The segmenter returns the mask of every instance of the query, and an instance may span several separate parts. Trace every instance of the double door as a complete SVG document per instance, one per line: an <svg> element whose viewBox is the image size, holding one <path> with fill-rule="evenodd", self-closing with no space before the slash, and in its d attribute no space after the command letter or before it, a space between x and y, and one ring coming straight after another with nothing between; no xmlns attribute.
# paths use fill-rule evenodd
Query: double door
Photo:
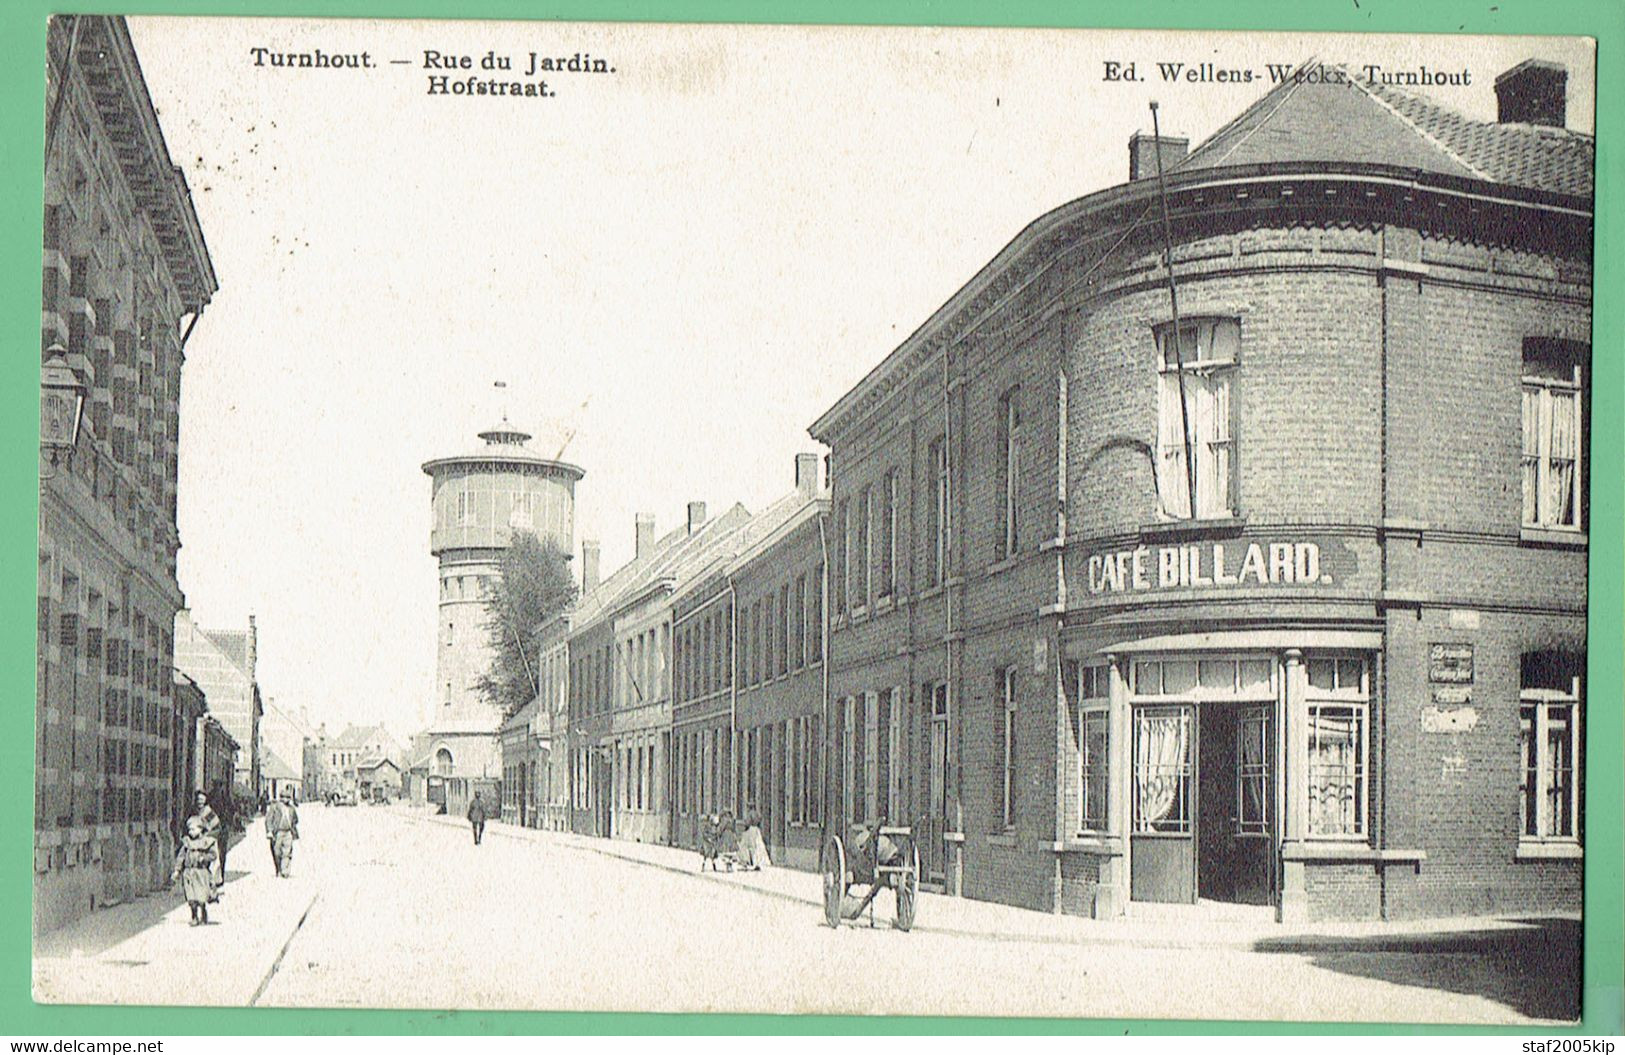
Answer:
<svg viewBox="0 0 1625 1055"><path fill-rule="evenodd" d="M1207 703L1137 706L1132 711L1131 832L1131 897L1135 901L1192 903L1199 899L1244 904L1271 904L1275 895L1275 734L1272 708L1267 705Z"/></svg>

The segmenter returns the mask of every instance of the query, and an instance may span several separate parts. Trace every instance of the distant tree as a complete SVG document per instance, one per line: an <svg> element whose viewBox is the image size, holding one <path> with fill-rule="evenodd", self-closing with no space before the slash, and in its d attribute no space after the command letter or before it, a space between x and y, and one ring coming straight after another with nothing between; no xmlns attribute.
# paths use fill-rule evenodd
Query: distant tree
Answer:
<svg viewBox="0 0 1625 1055"><path fill-rule="evenodd" d="M475 688L487 702L500 707L507 719L538 695L535 632L544 622L565 610L576 598L576 589L568 568L568 556L551 540L544 541L533 533L515 531L500 565L500 571L486 599L487 631L492 656L491 669L477 679Z"/></svg>

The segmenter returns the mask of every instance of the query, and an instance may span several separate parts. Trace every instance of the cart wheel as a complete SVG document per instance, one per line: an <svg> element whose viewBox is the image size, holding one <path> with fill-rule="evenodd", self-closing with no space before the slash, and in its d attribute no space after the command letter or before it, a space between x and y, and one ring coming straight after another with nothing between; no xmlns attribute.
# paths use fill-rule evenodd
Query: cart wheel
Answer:
<svg viewBox="0 0 1625 1055"><path fill-rule="evenodd" d="M917 909L920 866L918 849L911 838L907 855L908 871L896 874L896 927L905 932L909 931L914 923Z"/></svg>
<svg viewBox="0 0 1625 1055"><path fill-rule="evenodd" d="M832 835L825 844L822 854L821 865L825 922L830 928L839 927L842 919L842 905L846 888L846 857L840 837Z"/></svg>

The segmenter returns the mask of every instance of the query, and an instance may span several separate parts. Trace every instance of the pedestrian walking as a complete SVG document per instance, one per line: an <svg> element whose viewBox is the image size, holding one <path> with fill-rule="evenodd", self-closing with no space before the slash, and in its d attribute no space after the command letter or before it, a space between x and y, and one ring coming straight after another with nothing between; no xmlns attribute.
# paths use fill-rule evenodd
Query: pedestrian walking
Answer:
<svg viewBox="0 0 1625 1055"><path fill-rule="evenodd" d="M482 839L483 831L487 817L487 808L479 792L476 791L467 811L467 818L471 823L475 845L479 845Z"/></svg>
<svg viewBox="0 0 1625 1055"><path fill-rule="evenodd" d="M210 874L211 888L210 901L218 900L219 889L224 880L224 871L222 866L217 875L215 869L221 863L221 855L218 849L219 843L225 838L223 821L210 804L208 794L199 788L195 793L192 813L187 819L188 828L195 819L214 845L210 848L214 856L210 863Z"/></svg>
<svg viewBox="0 0 1625 1055"><path fill-rule="evenodd" d="M266 809L265 828L277 877L288 877L293 853L293 842L298 839L298 813L293 801L292 788L283 788L279 800L271 803Z"/></svg>
<svg viewBox="0 0 1625 1055"><path fill-rule="evenodd" d="M227 873L227 854L231 835L237 828L237 816L231 793L218 779L213 785L208 801L219 820L219 828L215 835L218 855L218 885L223 886Z"/></svg>
<svg viewBox="0 0 1625 1055"><path fill-rule="evenodd" d="M208 923L207 904L216 896L211 870L216 858L216 839L207 833L199 816L194 815L186 820L186 834L182 839L170 882L180 881L182 893L191 911L191 927Z"/></svg>

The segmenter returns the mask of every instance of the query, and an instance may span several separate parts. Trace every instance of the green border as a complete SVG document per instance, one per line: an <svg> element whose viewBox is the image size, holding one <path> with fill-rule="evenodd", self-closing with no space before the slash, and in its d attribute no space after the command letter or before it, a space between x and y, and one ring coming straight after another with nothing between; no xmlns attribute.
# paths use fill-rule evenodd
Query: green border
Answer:
<svg viewBox="0 0 1625 1055"><path fill-rule="evenodd" d="M30 999L31 789L33 722L34 583L28 553L37 533L35 360L29 354L6 355L0 410L0 477L13 500L0 505L0 535L16 558L0 563L0 771L9 794L0 806L0 889L9 908L0 924L0 1032L39 1036L304 1033L372 1034L674 1033L1166 1034L1554 1034L1549 1028L1520 1029L1117 1020L881 1018L796 1016L245 1010L36 1006ZM333 2L258 0L125 0L124 13L475 18L645 21L1056 26L1377 32L1589 35L1598 39L1597 99L1625 100L1625 5L1613 0L1320 0L1228 0L1199 7L1176 0L1070 3L1059 0L1003 0L995 13L973 0L910 4L897 0L781 0L770 7L737 0L540 0L344 0ZM1620 227L1625 106L1598 113L1591 546L1587 830L1583 1033L1621 1033L1625 854L1621 650L1623 644L1622 431L1625 422L1621 290L1625 290ZM32 348L37 340L44 30L49 0L5 0L0 18L0 241L10 249L0 267L0 337L12 349ZM80 0L53 9L105 11Z"/></svg>

